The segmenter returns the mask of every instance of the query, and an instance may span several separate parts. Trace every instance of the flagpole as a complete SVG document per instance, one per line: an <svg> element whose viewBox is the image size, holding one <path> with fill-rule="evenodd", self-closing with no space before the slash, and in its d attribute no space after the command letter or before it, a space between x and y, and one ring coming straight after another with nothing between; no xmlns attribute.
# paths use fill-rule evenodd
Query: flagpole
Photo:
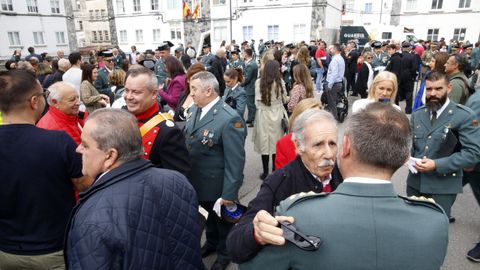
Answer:
<svg viewBox="0 0 480 270"><path fill-rule="evenodd" d="M232 0L229 0L229 5L230 19L229 17L230 21L230 43L231 43L233 39L232 24Z"/></svg>

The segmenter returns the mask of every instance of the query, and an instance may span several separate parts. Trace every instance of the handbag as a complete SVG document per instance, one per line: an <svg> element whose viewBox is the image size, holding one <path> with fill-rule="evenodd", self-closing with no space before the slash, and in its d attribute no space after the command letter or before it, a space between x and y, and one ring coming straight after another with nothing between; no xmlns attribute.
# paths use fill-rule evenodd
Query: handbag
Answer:
<svg viewBox="0 0 480 270"><path fill-rule="evenodd" d="M284 107L283 109L283 116L281 120L281 126L284 133L284 134L288 134L289 132L289 122L287 113ZM282 103L285 104L283 97L283 93L282 96Z"/></svg>

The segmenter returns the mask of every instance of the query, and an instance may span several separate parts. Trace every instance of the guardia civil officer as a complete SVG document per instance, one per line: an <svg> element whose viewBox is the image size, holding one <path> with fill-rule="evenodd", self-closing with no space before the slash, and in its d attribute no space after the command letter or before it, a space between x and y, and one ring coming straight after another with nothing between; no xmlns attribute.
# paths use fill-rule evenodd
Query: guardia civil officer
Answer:
<svg viewBox="0 0 480 270"><path fill-rule="evenodd" d="M476 114L470 109L462 105L456 104L447 97L452 88L445 73L437 72L431 72L426 76L425 81L426 104L418 109L412 114L411 123L413 134L413 144L411 152L411 156L418 159L415 166L419 173L409 173L407 180L407 195L421 195L433 198L435 202L442 206L449 217L451 213L451 207L458 193L462 193L462 186L463 168L472 168L480 161L480 131Z"/></svg>
<svg viewBox="0 0 480 270"><path fill-rule="evenodd" d="M170 41L164 41L163 44L158 47L157 50L159 53L160 58L155 62L154 70L157 77L158 83L160 85L168 86L165 83L167 79L167 74L165 62L164 60L166 56L170 56L170 48L174 46Z"/></svg>
<svg viewBox="0 0 480 270"><path fill-rule="evenodd" d="M197 193L199 203L209 214L206 223L206 242L202 249L202 257L205 257L216 251L218 256L211 270L225 269L230 262L230 257L227 252L225 240L233 224L222 220L213 210L215 203L222 205L233 205L238 199L238 192L243 181L243 173L245 161L245 153L244 149L246 130L242 117L219 97L219 85L214 75L209 72L203 71L191 76L190 83L191 94L195 105L192 108L192 112L186 123L186 131L187 145L192 163L192 171L190 180Z"/></svg>
<svg viewBox="0 0 480 270"><path fill-rule="evenodd" d="M302 234L319 237L323 243L315 251L306 251L291 243L298 243L299 237L291 237L287 234L283 234L287 241L284 246L266 245L255 258L247 263L240 265L240 269L322 269L337 270L378 269L401 270L406 269L439 270L445 258L448 242L448 219L441 207L434 203L424 200L402 198L397 195L390 180L394 172L403 165L408 158L411 141L411 132L407 116L390 105L379 103L372 103L365 109L349 117L338 158L341 173L345 178L343 183L332 193L308 194L297 194L281 202L276 212L278 220L283 216L291 216L295 219L293 224ZM293 129L294 134L303 132L298 129L296 119Z"/></svg>
<svg viewBox="0 0 480 270"><path fill-rule="evenodd" d="M113 103L114 97L114 93L112 92L108 78L108 76L115 68L115 64L113 60L113 55L112 51L108 50L106 50L101 52L98 54L104 57L105 66L104 67L99 69L97 78L93 83L95 87L98 91L100 93L109 96L111 102L112 101Z"/></svg>

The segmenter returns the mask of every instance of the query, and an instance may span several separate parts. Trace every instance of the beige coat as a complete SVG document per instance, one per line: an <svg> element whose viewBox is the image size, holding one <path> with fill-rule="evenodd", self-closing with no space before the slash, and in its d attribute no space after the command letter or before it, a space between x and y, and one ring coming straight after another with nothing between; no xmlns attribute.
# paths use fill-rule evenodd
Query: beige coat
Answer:
<svg viewBox="0 0 480 270"><path fill-rule="evenodd" d="M255 123L252 136L255 151L260 154L265 155L271 155L276 153L276 143L284 134L281 124L282 119L286 113L283 103L288 102L285 86L282 80L283 96L283 100L281 95L277 97L275 93L275 82L272 90L271 101L271 105L268 106L261 102L260 79L258 79L255 84L255 102L256 108Z"/></svg>
<svg viewBox="0 0 480 270"><path fill-rule="evenodd" d="M92 113L94 110L99 109L104 107L106 106L99 102L102 98L102 97L93 85L93 84L86 80L85 80L81 82L80 91L80 98L82 102L85 106L88 113Z"/></svg>

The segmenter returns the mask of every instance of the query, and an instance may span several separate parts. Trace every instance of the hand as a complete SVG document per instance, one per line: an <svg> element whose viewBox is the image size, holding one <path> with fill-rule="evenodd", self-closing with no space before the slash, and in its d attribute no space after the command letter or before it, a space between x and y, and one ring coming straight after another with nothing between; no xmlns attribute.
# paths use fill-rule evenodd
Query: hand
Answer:
<svg viewBox="0 0 480 270"><path fill-rule="evenodd" d="M160 88L157 90L161 91L165 91L163 90L164 84L160 84L159 87Z"/></svg>
<svg viewBox="0 0 480 270"><path fill-rule="evenodd" d="M171 78L166 78L165 83L167 85L169 85L171 81ZM162 86L163 88L163 85Z"/></svg>
<svg viewBox="0 0 480 270"><path fill-rule="evenodd" d="M427 172L434 171L436 167L435 162L434 160L426 158L424 158L421 160L416 162L415 164L415 168L420 172Z"/></svg>
<svg viewBox="0 0 480 270"><path fill-rule="evenodd" d="M106 107L107 106L107 102L103 99L102 99L98 101L102 106L102 107Z"/></svg>
<svg viewBox="0 0 480 270"><path fill-rule="evenodd" d="M234 205L235 203L234 201L226 200L222 198L221 205L229 206L230 205Z"/></svg>
<svg viewBox="0 0 480 270"><path fill-rule="evenodd" d="M107 102L110 102L110 100L109 96L108 96L104 94L100 94L101 98Z"/></svg>
<svg viewBox="0 0 480 270"><path fill-rule="evenodd" d="M293 224L294 220L294 217L280 216L276 216L275 218L266 211L261 209L256 215L253 221L255 238L262 245L270 244L275 245L285 245L285 239L283 236L283 230L277 226L279 221L287 221Z"/></svg>

